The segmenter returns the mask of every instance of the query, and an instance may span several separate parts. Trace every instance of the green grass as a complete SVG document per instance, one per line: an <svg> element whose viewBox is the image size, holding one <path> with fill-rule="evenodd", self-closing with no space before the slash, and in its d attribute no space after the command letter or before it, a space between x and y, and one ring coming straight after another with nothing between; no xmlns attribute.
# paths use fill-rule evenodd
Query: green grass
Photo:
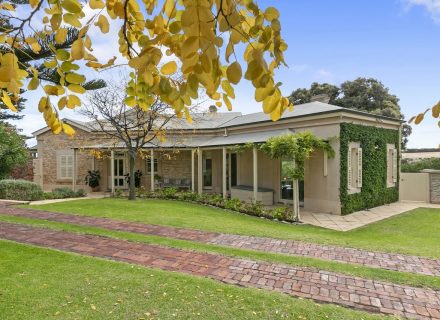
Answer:
<svg viewBox="0 0 440 320"><path fill-rule="evenodd" d="M106 217L115 219L204 230L219 232L297 240L362 248L373 250L402 253L429 257L440 258L440 235L438 231L440 226L440 210L422 208L347 232L340 232L307 225L290 225L249 216L200 205L176 201L158 200L141 200L130 202L125 199L108 199L82 200L42 205L34 208L51 211L101 217Z"/></svg>
<svg viewBox="0 0 440 320"><path fill-rule="evenodd" d="M235 257L299 266L314 267L323 270L332 271L349 275L378 280L417 287L428 287L440 290L440 277L429 276L407 273L393 271L356 265L321 260L312 258L297 256L293 256L227 247L223 246L199 243L156 236L116 231L93 227L85 227L77 225L42 220L0 215L0 221L24 224L52 229L78 233L99 235L113 238L158 245L188 250L207 252Z"/></svg>
<svg viewBox="0 0 440 320"><path fill-rule="evenodd" d="M17 244L6 241L0 241L0 312L2 320L17 319L181 319L339 319L385 319L385 317L356 311L328 304L319 305L310 300L297 299L281 294L226 285L209 279L145 268L127 264Z"/></svg>

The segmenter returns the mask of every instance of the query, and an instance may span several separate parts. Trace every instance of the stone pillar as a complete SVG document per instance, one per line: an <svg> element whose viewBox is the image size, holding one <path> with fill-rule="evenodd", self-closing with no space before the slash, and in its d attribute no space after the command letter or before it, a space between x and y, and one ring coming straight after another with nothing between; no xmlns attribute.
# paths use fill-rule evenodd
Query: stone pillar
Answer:
<svg viewBox="0 0 440 320"><path fill-rule="evenodd" d="M224 147L222 149L222 180L223 198L227 199L227 149L228 148Z"/></svg>
<svg viewBox="0 0 440 320"><path fill-rule="evenodd" d="M255 202L257 201L258 187L258 151L256 147L254 145L253 150L253 201Z"/></svg>
<svg viewBox="0 0 440 320"><path fill-rule="evenodd" d="M153 193L155 190L155 181L154 174L155 176L154 169L154 149L151 149L150 154L150 180L151 178L150 182L151 184L150 189Z"/></svg>
<svg viewBox="0 0 440 320"><path fill-rule="evenodd" d="M198 177L198 193L201 194L203 193L203 175L202 156L202 149L198 148L198 173L197 171Z"/></svg>

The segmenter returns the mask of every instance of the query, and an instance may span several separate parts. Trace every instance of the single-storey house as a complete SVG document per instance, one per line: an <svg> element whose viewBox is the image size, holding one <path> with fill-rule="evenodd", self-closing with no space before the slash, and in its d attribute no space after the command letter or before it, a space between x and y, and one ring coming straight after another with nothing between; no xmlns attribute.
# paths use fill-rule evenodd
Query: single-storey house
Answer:
<svg viewBox="0 0 440 320"><path fill-rule="evenodd" d="M157 141L145 147L145 156L138 159L135 167L142 172L141 185L148 190L169 186L174 186L200 192L211 192L239 198L248 201L258 200L267 205L292 202L292 182L283 169L292 164L292 159L271 159L255 147L239 152L237 146L252 143L256 144L264 142L270 137L299 132L308 131L329 142L336 154L332 159L324 151L315 151L305 164L304 181L300 182L300 199L302 207L307 211L331 213L338 215L397 201L398 196L401 120L370 114L316 101L296 106L292 111L286 111L279 121L273 122L263 113L243 114L236 112L211 112L195 116L193 124L177 119L166 126L166 141ZM113 192L117 189L127 189L127 183L124 176L128 171L127 153L122 144L115 142L98 129L95 123L64 119L77 130L73 139L63 135L55 135L46 127L34 132L37 142L38 160L35 165L35 181L47 190L63 186L88 189L84 181L88 170L99 170L101 174L101 190Z"/></svg>

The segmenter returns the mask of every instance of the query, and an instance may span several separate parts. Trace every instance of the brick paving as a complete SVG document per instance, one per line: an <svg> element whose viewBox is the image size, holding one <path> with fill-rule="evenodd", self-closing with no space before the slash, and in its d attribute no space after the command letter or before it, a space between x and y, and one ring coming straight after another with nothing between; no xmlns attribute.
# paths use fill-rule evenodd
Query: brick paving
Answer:
<svg viewBox="0 0 440 320"><path fill-rule="evenodd" d="M292 267L279 264L265 263L242 259L232 258L214 254L200 253L146 244L136 243L93 235L86 235L10 223L0 222L0 238L8 240L92 256L99 257L141 265L171 271L175 271L210 278L231 284L264 289L280 292L293 296L313 299L319 302L326 302L371 312L378 312L416 319L440 319L440 291L397 285L379 281L370 280L304 267Z"/></svg>
<svg viewBox="0 0 440 320"><path fill-rule="evenodd" d="M291 255L303 256L338 262L363 265L369 267L434 276L440 276L440 260L400 254L376 252L358 249L302 242L302 241L285 240L217 233L195 230L122 221L105 218L90 217L33 210L1 206L0 213L15 216L33 218L66 223L71 223L79 225L105 228L111 230L124 231L150 235L154 235L172 238L246 249Z"/></svg>

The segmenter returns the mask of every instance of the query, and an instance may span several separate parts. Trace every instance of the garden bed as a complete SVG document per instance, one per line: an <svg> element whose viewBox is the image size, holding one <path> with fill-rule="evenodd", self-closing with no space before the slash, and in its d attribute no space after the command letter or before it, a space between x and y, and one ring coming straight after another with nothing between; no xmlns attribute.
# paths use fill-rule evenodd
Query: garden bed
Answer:
<svg viewBox="0 0 440 320"><path fill-rule="evenodd" d="M253 216L292 223L297 223L293 219L293 212L291 208L287 207L266 208L261 201L253 202L245 202L236 198L223 198L222 195L216 194L210 194L206 193L200 194L193 192L180 191L175 188L165 188L155 192L148 191L141 187L137 189L137 198L144 198L160 199L173 200L177 200L194 203L206 205L229 210Z"/></svg>

